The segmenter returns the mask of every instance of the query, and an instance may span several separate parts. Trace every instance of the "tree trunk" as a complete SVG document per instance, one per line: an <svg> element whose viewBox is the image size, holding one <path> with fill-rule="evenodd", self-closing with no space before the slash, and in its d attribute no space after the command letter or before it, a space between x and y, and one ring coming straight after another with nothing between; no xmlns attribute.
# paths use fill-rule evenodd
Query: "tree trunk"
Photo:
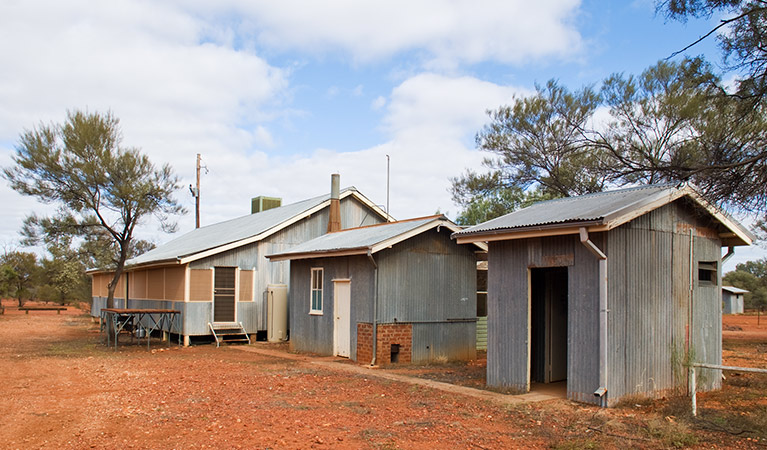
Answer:
<svg viewBox="0 0 767 450"><path fill-rule="evenodd" d="M108 295L106 303L106 308L114 308L115 306L114 296L116 288L123 271L121 267L117 270L116 270L113 278L108 285ZM127 303L125 306L127 307Z"/></svg>
<svg viewBox="0 0 767 450"><path fill-rule="evenodd" d="M127 259L127 249L129 242L121 246L121 253L115 269L114 277L108 285L108 295L106 305L107 308L114 308L114 295L116 287L124 271L125 260ZM127 308L127 298L124 307Z"/></svg>
<svg viewBox="0 0 767 450"><path fill-rule="evenodd" d="M19 296L17 299L19 308L23 307L24 303L22 296Z"/></svg>

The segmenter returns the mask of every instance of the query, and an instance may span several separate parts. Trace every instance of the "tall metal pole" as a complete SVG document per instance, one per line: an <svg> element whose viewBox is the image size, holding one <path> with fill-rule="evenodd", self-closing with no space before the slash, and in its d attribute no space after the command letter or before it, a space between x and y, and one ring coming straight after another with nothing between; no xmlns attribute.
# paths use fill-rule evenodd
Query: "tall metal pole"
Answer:
<svg viewBox="0 0 767 450"><path fill-rule="evenodd" d="M200 228L200 176L201 160L201 156L198 152L196 162L196 181L195 202L196 224L196 228Z"/></svg>
<svg viewBox="0 0 767 450"><path fill-rule="evenodd" d="M387 222L391 216L390 213L389 204L390 182L390 157L387 153L386 157L387 159L387 186L386 191L387 189L386 200L386 204Z"/></svg>

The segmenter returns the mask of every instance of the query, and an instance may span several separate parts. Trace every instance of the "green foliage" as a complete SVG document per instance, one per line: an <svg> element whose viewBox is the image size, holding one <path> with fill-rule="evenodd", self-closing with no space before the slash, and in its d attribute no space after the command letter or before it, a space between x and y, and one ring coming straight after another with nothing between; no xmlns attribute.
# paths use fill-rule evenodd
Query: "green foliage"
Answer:
<svg viewBox="0 0 767 450"><path fill-rule="evenodd" d="M712 35L716 36L723 54L723 61L726 69L734 72L739 75L736 85L734 96L745 101L742 106L748 108L763 101L767 93L767 4L762 0L662 0L657 3L659 11L665 12L669 18L685 21L690 17L703 17L708 18L714 15L720 15L724 18L710 32L691 44L687 48Z"/></svg>
<svg viewBox="0 0 767 450"><path fill-rule="evenodd" d="M486 158L484 163L491 171L491 177L505 186L525 189L537 185L543 193L559 197L595 192L603 189L605 180L600 170L600 150L592 148L581 131L593 115L599 103L599 97L590 86L572 93L552 80L544 87L536 86L536 94L530 97L518 98L509 106L503 106L495 111L489 111L491 122L478 133L476 140L479 149L497 155L493 158Z"/></svg>
<svg viewBox="0 0 767 450"><path fill-rule="evenodd" d="M744 307L748 309L754 309L762 307L767 307L767 257L759 260L738 264L735 271L728 272L723 278L725 284L750 291L744 295Z"/></svg>
<svg viewBox="0 0 767 450"><path fill-rule="evenodd" d="M496 180L492 174L478 174L472 171L467 171L463 176L452 180L452 188L453 200L464 208L455 221L461 225L474 225L509 213L515 210L526 207L539 201L555 198L553 194L547 194L538 189L531 189L526 192L515 186L510 187L504 186Z"/></svg>
<svg viewBox="0 0 767 450"><path fill-rule="evenodd" d="M36 280L39 275L39 267L37 264L37 256L33 253L12 251L4 253L0 258L0 293L9 295L17 300L19 307L23 306L24 301L28 299L33 295L34 287Z"/></svg>
<svg viewBox="0 0 767 450"><path fill-rule="evenodd" d="M767 214L767 117L762 106L744 109L739 98L725 95L719 78L703 60L696 58L677 62L659 62L638 76L613 75L607 78L598 92L589 86L572 93L552 80L530 97L515 99L512 104L489 113L491 121L477 136L478 149L497 155L483 161L489 171L483 175L470 172L451 180L454 200L466 208L463 214L472 217L482 216L466 207L471 206L491 216L497 211L508 211L504 201L517 198L532 187L542 194L558 197L600 191L607 185L617 186L664 182L693 181L709 200L744 210ZM609 110L609 119L605 122L597 110Z"/></svg>
<svg viewBox="0 0 767 450"><path fill-rule="evenodd" d="M26 220L23 231L26 243L44 243L49 246L72 242L74 236L85 240L83 248L91 251L94 262L107 265L100 268L114 270L115 276L109 286L108 306L112 304L114 289L121 274L126 260L136 247L133 235L136 225L153 215L165 231L174 231L175 225L168 216L184 212L172 196L179 183L168 164L157 169L138 149L122 147L119 121L110 113L104 114L76 111L67 113L67 120L62 124L40 125L23 133L13 158L15 165L3 169L3 173L13 189L21 193L58 206L57 213L51 217L30 216Z"/></svg>

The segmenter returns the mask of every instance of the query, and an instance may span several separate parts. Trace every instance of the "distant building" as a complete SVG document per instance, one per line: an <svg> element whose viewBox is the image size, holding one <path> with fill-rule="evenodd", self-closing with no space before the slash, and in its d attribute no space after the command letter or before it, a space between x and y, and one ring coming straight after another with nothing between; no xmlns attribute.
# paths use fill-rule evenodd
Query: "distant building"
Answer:
<svg viewBox="0 0 767 450"><path fill-rule="evenodd" d="M742 314L744 311L744 294L750 292L746 290L730 286L722 286L722 294L723 314Z"/></svg>
<svg viewBox="0 0 767 450"><path fill-rule="evenodd" d="M745 228L704 199L689 186L653 185L542 202L453 234L458 243L488 243L487 382L489 386L529 391L534 383L566 382L568 399L611 406L630 395L656 396L687 383L682 362L687 354L698 362L721 364L721 248L749 245L754 238ZM703 370L702 390L720 387L721 374L714 370Z"/></svg>
<svg viewBox="0 0 767 450"><path fill-rule="evenodd" d="M389 364L394 363L419 363L475 358L476 352L477 288L477 253L485 250L484 244L459 245L449 237L460 228L442 215L347 229L327 234L284 251L267 255L273 261L291 260L289 304L291 349L319 354L344 356L361 363Z"/></svg>

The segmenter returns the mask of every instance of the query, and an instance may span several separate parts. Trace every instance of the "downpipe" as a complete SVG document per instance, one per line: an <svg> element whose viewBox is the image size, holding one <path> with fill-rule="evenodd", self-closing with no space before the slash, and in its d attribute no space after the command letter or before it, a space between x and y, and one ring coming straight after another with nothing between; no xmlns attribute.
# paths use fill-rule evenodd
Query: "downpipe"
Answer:
<svg viewBox="0 0 767 450"><path fill-rule="evenodd" d="M607 290L608 286L607 267L607 257L589 238L588 230L584 227L579 228L580 242L595 256L599 259L599 364L599 388L594 392L594 396L600 398L600 407L607 407L607 394L608 372L607 366L608 352L608 348L607 344L608 338L608 301Z"/></svg>
<svg viewBox="0 0 767 450"><path fill-rule="evenodd" d="M373 305L372 334L372 359L370 363L371 367L376 365L377 346L377 315L378 293L377 285L378 283L378 266L372 254L372 250L368 249L367 256L374 268L374 282Z"/></svg>

